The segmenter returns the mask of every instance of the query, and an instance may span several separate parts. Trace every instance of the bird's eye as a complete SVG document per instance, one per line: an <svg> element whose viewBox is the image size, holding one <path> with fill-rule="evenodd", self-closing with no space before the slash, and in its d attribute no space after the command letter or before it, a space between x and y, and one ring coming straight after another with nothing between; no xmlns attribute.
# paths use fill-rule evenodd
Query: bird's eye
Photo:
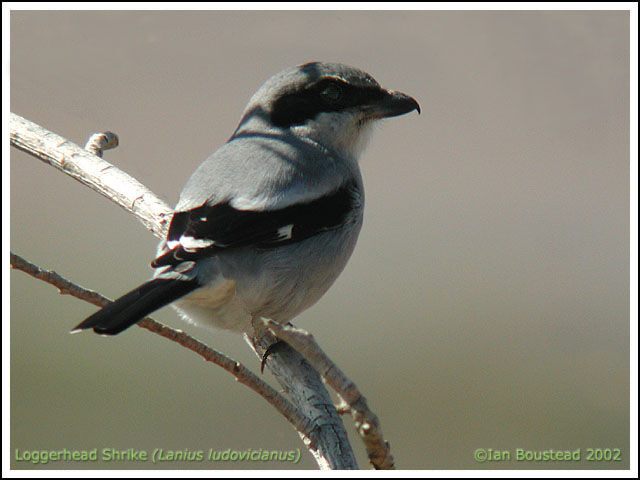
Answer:
<svg viewBox="0 0 640 480"><path fill-rule="evenodd" d="M322 96L326 97L333 102L338 101L342 97L343 91L342 87L338 84L334 82L330 82L323 87L321 91Z"/></svg>

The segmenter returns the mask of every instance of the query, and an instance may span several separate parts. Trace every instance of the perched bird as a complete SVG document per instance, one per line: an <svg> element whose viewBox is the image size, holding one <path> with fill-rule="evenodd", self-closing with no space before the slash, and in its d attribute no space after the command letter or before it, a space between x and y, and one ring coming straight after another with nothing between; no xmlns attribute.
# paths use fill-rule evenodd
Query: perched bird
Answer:
<svg viewBox="0 0 640 480"><path fill-rule="evenodd" d="M157 256L151 265L156 269L153 278L84 320L71 333L91 328L98 334L118 334L157 309L172 303L184 319L195 324L219 327L240 332L250 331L252 318L261 316L284 324L315 303L330 287L344 268L354 249L363 219L364 192L358 159L366 144L374 121L421 110L416 100L402 93L385 90L367 73L346 65L315 62L288 69L270 78L251 98L232 137L196 169L181 192L166 238L159 245Z"/></svg>

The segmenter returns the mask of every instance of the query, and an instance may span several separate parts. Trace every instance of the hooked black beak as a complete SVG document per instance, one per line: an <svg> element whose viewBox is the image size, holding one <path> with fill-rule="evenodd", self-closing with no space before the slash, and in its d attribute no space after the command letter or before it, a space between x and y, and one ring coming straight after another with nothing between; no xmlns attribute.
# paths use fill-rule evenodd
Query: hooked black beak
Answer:
<svg viewBox="0 0 640 480"><path fill-rule="evenodd" d="M393 117L405 114L415 110L420 114L421 112L418 102L413 98L403 93L394 91L385 91L384 97L374 105L372 105L371 112L372 116L379 118L386 118Z"/></svg>

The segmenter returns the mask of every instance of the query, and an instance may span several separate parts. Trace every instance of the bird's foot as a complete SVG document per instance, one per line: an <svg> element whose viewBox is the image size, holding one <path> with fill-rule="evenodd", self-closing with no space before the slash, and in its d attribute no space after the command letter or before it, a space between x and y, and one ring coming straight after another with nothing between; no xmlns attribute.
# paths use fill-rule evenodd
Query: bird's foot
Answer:
<svg viewBox="0 0 640 480"><path fill-rule="evenodd" d="M261 373L264 373L264 369L266 362L267 358L273 353L277 351L288 344L286 342L279 340L277 340L277 341L271 344L265 351L262 357L261 366Z"/></svg>

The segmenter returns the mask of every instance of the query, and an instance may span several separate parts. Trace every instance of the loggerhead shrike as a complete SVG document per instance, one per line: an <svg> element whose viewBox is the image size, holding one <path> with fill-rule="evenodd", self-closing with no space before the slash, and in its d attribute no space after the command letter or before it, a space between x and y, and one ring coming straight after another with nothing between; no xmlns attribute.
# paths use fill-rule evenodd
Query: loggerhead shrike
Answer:
<svg viewBox="0 0 640 480"><path fill-rule="evenodd" d="M156 269L153 278L84 320L71 333L91 328L98 334L118 334L157 309L172 303L184 319L193 323L243 332L251 331L251 318L264 317L284 324L315 303L330 287L344 268L354 248L362 224L364 195L358 160L376 120L421 110L416 100L402 93L385 90L367 73L346 65L315 62L288 69L270 78L250 99L239 125L229 140L198 167L182 191L166 237L160 244L152 267Z"/></svg>

